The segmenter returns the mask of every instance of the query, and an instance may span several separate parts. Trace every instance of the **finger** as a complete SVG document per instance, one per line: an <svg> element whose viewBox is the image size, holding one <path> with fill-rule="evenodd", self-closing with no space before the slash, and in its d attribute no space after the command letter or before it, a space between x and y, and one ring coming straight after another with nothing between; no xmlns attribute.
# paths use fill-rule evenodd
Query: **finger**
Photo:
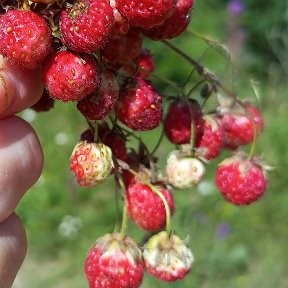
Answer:
<svg viewBox="0 0 288 288"><path fill-rule="evenodd" d="M41 96L43 92L43 86L39 69L31 70L24 70L20 68L10 64L0 55L0 118L15 114L33 105Z"/></svg>
<svg viewBox="0 0 288 288"><path fill-rule="evenodd" d="M0 120L0 172L0 222L7 218L17 206L24 193L37 181L41 173L43 165L43 156L40 144L36 134L31 126L22 119L16 116L11 116L7 118Z"/></svg>
<svg viewBox="0 0 288 288"><path fill-rule="evenodd" d="M23 226L18 216L13 213L4 221L0 225L0 288L7 288L11 287L13 283L17 273L23 261L27 251L27 243L26 234Z"/></svg>

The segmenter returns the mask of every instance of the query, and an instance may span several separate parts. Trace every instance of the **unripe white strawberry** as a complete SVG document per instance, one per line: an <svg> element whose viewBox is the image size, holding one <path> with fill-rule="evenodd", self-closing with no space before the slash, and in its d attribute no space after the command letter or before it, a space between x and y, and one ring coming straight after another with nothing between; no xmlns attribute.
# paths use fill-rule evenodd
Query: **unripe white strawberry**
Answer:
<svg viewBox="0 0 288 288"><path fill-rule="evenodd" d="M80 186L89 187L95 186L106 179L110 174L113 168L112 153L110 148L102 143L96 143L84 141L79 141L81 142L77 143L72 153L70 160L70 168L73 172L76 180Z"/></svg>
<svg viewBox="0 0 288 288"><path fill-rule="evenodd" d="M184 154L179 150L175 150L170 153L167 159L166 169L166 173L167 179L169 184L176 188L181 189L189 188L196 184L200 182L203 177L205 173L205 167L203 163L198 159Z"/></svg>
<svg viewBox="0 0 288 288"><path fill-rule="evenodd" d="M169 235L166 231L163 231L151 237L144 246L143 254L145 267L147 272L159 279L169 282L175 281L183 278L188 274L191 269L194 259L192 252L178 236L174 234Z"/></svg>

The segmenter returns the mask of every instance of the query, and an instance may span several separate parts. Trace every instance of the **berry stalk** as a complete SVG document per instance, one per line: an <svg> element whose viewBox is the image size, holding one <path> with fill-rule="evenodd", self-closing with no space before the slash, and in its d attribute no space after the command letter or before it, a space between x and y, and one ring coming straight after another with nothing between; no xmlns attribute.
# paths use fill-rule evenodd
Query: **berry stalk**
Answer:
<svg viewBox="0 0 288 288"><path fill-rule="evenodd" d="M164 205L166 214L166 226L165 230L166 230L168 235L170 235L171 231L171 212L169 206L169 205L166 199L159 189L158 189L153 185L147 181L137 173L133 170L129 168L125 169L135 176L151 189L156 195L160 198Z"/></svg>
<svg viewBox="0 0 288 288"><path fill-rule="evenodd" d="M123 238L125 237L127 229L128 216L127 209L127 203L126 190L125 186L121 177L120 177L117 179L120 186L123 192L123 196L124 200L122 216L121 232L120 232Z"/></svg>

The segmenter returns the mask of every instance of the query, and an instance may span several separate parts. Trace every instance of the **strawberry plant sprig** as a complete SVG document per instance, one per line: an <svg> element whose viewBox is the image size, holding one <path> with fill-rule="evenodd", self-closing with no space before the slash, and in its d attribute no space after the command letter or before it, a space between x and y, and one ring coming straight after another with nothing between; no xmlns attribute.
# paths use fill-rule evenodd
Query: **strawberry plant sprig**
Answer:
<svg viewBox="0 0 288 288"><path fill-rule="evenodd" d="M263 129L263 119L260 111L250 103L243 101L214 74L191 56L185 53L170 41L187 31L195 0L67 0L27 0L21 1L1 1L0 34L0 52L9 62L24 69L39 68L45 89L42 98L31 108L38 112L52 110L55 101L75 102L75 108L84 118L88 127L82 134L70 157L70 167L78 184L83 187L94 188L114 174L117 189L115 194L116 216L115 231L98 239L88 254L84 266L89 288L140 288L145 270L160 280L169 282L183 279L192 268L194 257L186 242L180 239L171 228L171 221L177 196L173 191L193 188L204 179L206 168L210 161L216 161L222 150L232 150L234 155L221 162L216 169L215 185L225 200L235 205L246 205L254 202L263 196L267 186L266 167L255 153L256 139ZM164 48L169 48L192 65L192 72L179 84L155 72L156 61L153 51L144 48L143 36L147 40L162 41ZM129 218L137 224L140 229L154 233L141 249L127 234ZM156 144L151 151L143 141L141 135L158 127L162 128ZM157 155L165 138L176 146L167 155L165 167L160 166ZM188 29L187 35L191 34L204 40L209 46L226 52L226 47L220 43ZM206 103L216 94L217 102L211 113L205 112ZM154 80L163 83L167 91L167 96L154 85ZM121 231L119 221L120 198L123 206ZM241 151L246 144L251 144L249 155ZM200 79L193 83L194 70ZM133 146L135 139L138 144L138 151Z"/></svg>

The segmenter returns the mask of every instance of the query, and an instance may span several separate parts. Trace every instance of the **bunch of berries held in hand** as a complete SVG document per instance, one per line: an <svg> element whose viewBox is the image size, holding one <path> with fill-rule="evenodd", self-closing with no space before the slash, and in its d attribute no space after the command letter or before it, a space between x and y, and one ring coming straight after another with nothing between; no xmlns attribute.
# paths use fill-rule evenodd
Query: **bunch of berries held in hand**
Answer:
<svg viewBox="0 0 288 288"><path fill-rule="evenodd" d="M0 32L0 52L11 64L27 69L40 68L45 89L42 98L30 108L38 112L47 111L54 107L54 101L72 102L88 123L88 128L82 134L71 155L70 167L78 184L83 187L94 187L113 175L119 191L119 196L123 201L123 217L121 231L109 233L98 239L88 254L85 264L85 271L90 288L132 288L140 287L145 270L162 281L175 281L184 278L192 268L194 257L186 242L180 239L171 228L171 218L174 212L174 190L191 189L204 178L207 164L217 158L223 150L233 151L233 155L220 163L216 169L215 184L225 200L236 205L246 205L254 202L264 195L267 186L266 167L260 157L254 155L256 139L263 129L263 121L260 111L251 103L241 100L221 83L217 77L187 55L183 56L197 73L197 81L188 78L189 90L183 85L168 85L173 81L164 81L173 92L173 96L166 96L157 89L151 79L155 76L155 60L151 51L143 47L144 36L152 41L161 41L166 48L172 50L182 57L184 53L169 41L185 32L190 21L194 0L67 0L53 0L9 1L2 0L1 5ZM128 215L142 229L148 231L152 235L141 248L126 233ZM160 168L155 154L164 136L176 147L167 157L165 170ZM160 126L163 130L154 150L150 151L139 135ZM212 112L207 112L204 105L215 95L218 101ZM240 149L246 144L252 144L249 155ZM139 143L137 148L128 146L130 138Z"/></svg>

